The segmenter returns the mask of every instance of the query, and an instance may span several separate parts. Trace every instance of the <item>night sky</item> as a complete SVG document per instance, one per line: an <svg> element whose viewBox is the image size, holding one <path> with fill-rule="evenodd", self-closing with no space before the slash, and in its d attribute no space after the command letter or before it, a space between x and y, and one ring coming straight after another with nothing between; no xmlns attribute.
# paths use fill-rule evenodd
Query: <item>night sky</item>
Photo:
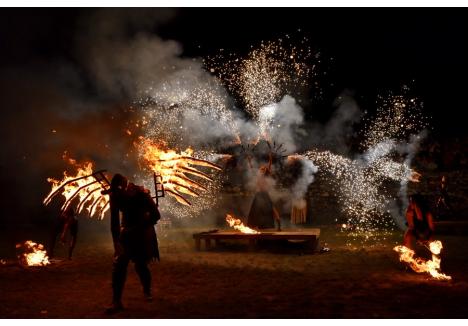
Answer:
<svg viewBox="0 0 468 326"><path fill-rule="evenodd" d="M164 22L150 28L162 38L178 40L184 47L183 56L198 57L215 54L220 48L242 54L263 40L274 40L288 34L298 38L305 36L310 40L310 46L321 53L328 75L322 82L326 94L321 106L314 116L319 119L328 117L325 109L345 89L352 90L360 105L372 107L376 93L388 90L396 90L404 84L411 85L412 91L424 101L426 110L432 115L435 134L463 134L465 129L463 114L466 106L465 93L467 88L468 26L465 9L393 8L327 8L287 9L259 8L247 9L186 8L173 11L164 9ZM2 46L0 53L0 63L3 70L14 67L24 67L42 72L47 71L48 63L60 61L76 63L75 42L80 32L79 21L94 10L88 9L2 9L0 23L0 38ZM91 94L96 90L91 89L85 90ZM128 33L136 32L129 27Z"/></svg>
<svg viewBox="0 0 468 326"><path fill-rule="evenodd" d="M466 136L464 112L466 106L468 42L468 23L465 9L362 9L358 8L254 9L208 8L116 10L105 9L96 15L96 9L1 9L0 14L0 93L2 154L0 160L0 181L8 186L0 197L6 219L33 218L49 188L46 177L57 176L66 168L60 157L68 149L78 159L91 158L98 166L124 173L131 171L131 164L121 157L132 144L124 135L126 117L121 108L132 102L127 94L104 87L103 80L95 81L101 72L93 71L96 47L99 54L107 55L106 42L115 37L131 39L141 31L168 40L175 40L183 49L181 56L189 58L198 58L215 55L219 49L244 55L263 40L276 40L288 34L293 41L308 38L310 47L322 57L322 75L319 80L325 96L316 103L308 103L305 109L314 120L326 122L335 109L332 102L344 91L351 92L360 106L367 110L375 109L376 96L409 85L412 93L423 101L425 110L432 119L432 137L439 138ZM107 24L116 30L102 28ZM103 146L107 143L113 144L108 148Z"/></svg>

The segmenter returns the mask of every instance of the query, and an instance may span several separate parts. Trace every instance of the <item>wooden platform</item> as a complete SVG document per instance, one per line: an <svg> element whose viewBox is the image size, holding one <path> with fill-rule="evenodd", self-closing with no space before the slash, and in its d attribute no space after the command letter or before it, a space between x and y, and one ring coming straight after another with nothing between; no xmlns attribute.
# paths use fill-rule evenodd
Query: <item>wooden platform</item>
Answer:
<svg viewBox="0 0 468 326"><path fill-rule="evenodd" d="M201 243L203 239L205 243L205 249L210 249L212 246L212 239L217 246L222 240L241 240L248 241L249 249L253 250L258 240L279 240L302 241L307 241L310 252L313 252L317 246L320 233L320 229L314 229L298 230L286 230L282 231L270 230L262 230L260 234L245 234L238 231L224 230L218 230L198 233L192 234L195 241L196 250L201 250Z"/></svg>

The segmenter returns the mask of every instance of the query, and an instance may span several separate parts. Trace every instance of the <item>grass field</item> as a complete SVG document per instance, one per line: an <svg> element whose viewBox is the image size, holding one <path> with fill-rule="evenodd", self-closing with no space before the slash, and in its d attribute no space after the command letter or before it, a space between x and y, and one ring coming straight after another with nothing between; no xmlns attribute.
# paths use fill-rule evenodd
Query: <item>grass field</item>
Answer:
<svg viewBox="0 0 468 326"><path fill-rule="evenodd" d="M333 227L322 228L321 242L332 250L322 254L304 255L296 244L280 251L261 248L255 252L248 252L246 245L233 243L208 251L195 251L191 236L195 229L172 229L160 237L161 262L151 264L153 279L154 302L149 303L144 301L139 282L132 266L130 267L123 300L126 309L112 318L306 318L374 318L378 317L439 318L468 318L468 237L454 236L438 237L443 241L442 270L454 278L449 282L434 281L429 276L410 272L400 263L392 248L403 236L398 232L383 237L377 242L362 243L359 239L353 240ZM24 268L14 264L11 256L6 265L0 265L0 318L109 318L104 312L104 307L110 303L112 254L110 237L107 233L103 235L84 235L80 238L73 261L65 260L43 268ZM58 256L63 255L63 250L58 250Z"/></svg>

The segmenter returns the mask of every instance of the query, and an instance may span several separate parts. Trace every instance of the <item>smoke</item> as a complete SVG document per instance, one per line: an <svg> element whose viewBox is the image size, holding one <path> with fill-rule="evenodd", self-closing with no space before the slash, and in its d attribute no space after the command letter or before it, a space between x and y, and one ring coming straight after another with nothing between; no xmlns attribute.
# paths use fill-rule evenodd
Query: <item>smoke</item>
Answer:
<svg viewBox="0 0 468 326"><path fill-rule="evenodd" d="M406 221L405 211L409 204L408 199L408 179L403 179L400 183L399 193L398 191L399 203L395 201L390 202L388 209L393 219L398 227L402 230L406 230L407 226ZM399 148L399 152L406 155L404 163L405 166L410 167L413 160L418 151L421 141L427 136L427 132L428 131L424 130L416 135L411 135L409 143L405 144L400 144Z"/></svg>
<svg viewBox="0 0 468 326"><path fill-rule="evenodd" d="M313 162L309 160L301 159L302 166L303 166L301 175L300 176L292 187L292 196L294 200L298 200L304 198L309 186L314 180L314 174L317 173L318 169L313 163Z"/></svg>
<svg viewBox="0 0 468 326"><path fill-rule="evenodd" d="M8 185L8 191L3 190L0 203L5 209L0 222L13 221L17 223L28 223L49 218L51 214L57 214L50 209L42 207L42 200L49 190L48 177L60 177L64 171L70 168L61 158L64 150L79 161L94 160L97 169L107 169L111 173L121 172L133 177L137 166L132 154L133 148L132 139L124 132L135 113L128 110L131 99L135 98L141 85L146 87L159 77L161 81L173 67L200 66L189 60L179 60L182 48L177 42L163 40L149 33L159 25L168 21L173 15L173 11L163 9L147 10L106 9L82 12L77 16L74 34L75 43L71 44L67 56L48 56L46 60L38 54L23 65L11 65L1 69L0 78L3 114L0 124L2 143L0 179L3 185ZM42 35L40 30L31 30L31 35ZM33 45L26 44L22 47L32 50Z"/></svg>
<svg viewBox="0 0 468 326"><path fill-rule="evenodd" d="M76 45L75 56L86 74L87 81L93 85L97 92L99 97L109 99L134 99L140 90L144 90L162 81L175 70L188 69L194 64L189 60L179 59L183 49L180 44L174 41L166 41L152 33L159 25L167 22L174 16L174 10L160 8L148 9L144 8L132 10L112 9L97 10L79 20L76 35Z"/></svg>
<svg viewBox="0 0 468 326"><path fill-rule="evenodd" d="M346 90L334 100L334 105L336 108L327 122L323 123L312 121L307 124L307 137L303 138L304 144L303 149L305 150L316 147L325 148L332 151L337 154L344 155L351 155L351 140L355 133L356 127L362 120L363 116L363 112L357 104L350 91Z"/></svg>
<svg viewBox="0 0 468 326"><path fill-rule="evenodd" d="M259 109L259 118L258 122L259 126L259 131L261 135L266 135L267 138L274 140L278 143L283 145L286 150L286 153L293 153L300 147L297 145L298 135L304 135L305 131L302 127L304 119L303 109L297 104L295 99L289 95L285 95L278 103L269 104Z"/></svg>

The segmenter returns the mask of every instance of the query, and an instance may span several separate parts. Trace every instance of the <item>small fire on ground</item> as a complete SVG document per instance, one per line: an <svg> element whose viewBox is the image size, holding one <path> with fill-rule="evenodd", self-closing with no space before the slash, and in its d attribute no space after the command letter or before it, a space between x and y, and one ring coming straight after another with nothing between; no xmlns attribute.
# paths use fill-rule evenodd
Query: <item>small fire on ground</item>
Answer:
<svg viewBox="0 0 468 326"><path fill-rule="evenodd" d="M244 225L240 219L236 219L236 218L229 214L226 214L226 221L229 225L229 226L234 228L234 229L238 230L242 233L249 234L260 234L261 232L255 230L248 227Z"/></svg>
<svg viewBox="0 0 468 326"><path fill-rule="evenodd" d="M432 260L426 260L419 257L415 257L415 252L411 249L405 246L401 245L394 247L394 251L398 252L400 256L400 260L408 264L415 272L420 273L428 273L434 278L438 280L451 280L451 276L444 274L440 271L440 267L441 259L439 256L441 251L443 247L441 241L437 240L429 243L429 249L432 255Z"/></svg>
<svg viewBox="0 0 468 326"><path fill-rule="evenodd" d="M47 253L43 245L34 242L30 240L17 244L15 248L20 249L23 251L18 257L21 264L28 266L45 266L50 264L49 257L48 259Z"/></svg>

